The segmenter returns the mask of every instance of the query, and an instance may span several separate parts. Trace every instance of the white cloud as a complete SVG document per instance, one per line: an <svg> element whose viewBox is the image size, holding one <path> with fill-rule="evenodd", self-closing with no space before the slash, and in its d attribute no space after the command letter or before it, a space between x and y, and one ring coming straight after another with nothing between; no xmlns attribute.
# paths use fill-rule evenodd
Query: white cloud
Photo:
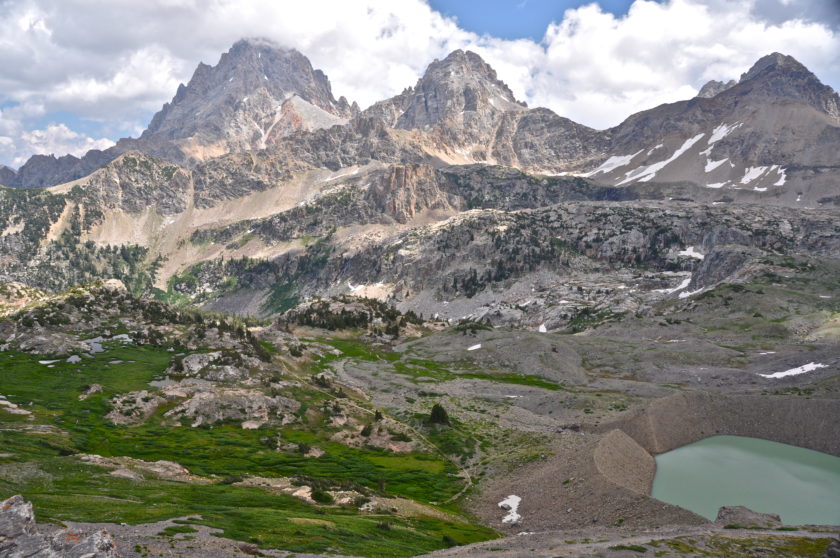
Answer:
<svg viewBox="0 0 840 558"><path fill-rule="evenodd" d="M543 42L544 55L530 64L533 79L530 92L525 80L510 84L518 95L526 94L531 103L546 106L577 121L599 128L615 125L630 114L662 104L692 97L703 83L711 79L736 79L760 57L774 51L791 54L824 78L837 78L840 73L840 35L824 24L794 20L773 24L757 19L751 2L729 2L714 9L714 0L672 0L662 3L649 0L636 0L625 17L618 18L592 4L567 11L562 21L549 26ZM499 45L497 53L487 52L488 60L506 55L504 45Z"/></svg>
<svg viewBox="0 0 840 558"><path fill-rule="evenodd" d="M94 139L73 131L63 124L49 124L45 129L28 131L21 134L21 138L33 153L42 154L69 154L79 156L92 149L106 149L115 143L109 139Z"/></svg>
<svg viewBox="0 0 840 558"><path fill-rule="evenodd" d="M22 165L32 155L38 154L62 156L68 154L80 156L92 149L106 149L115 144L112 140L103 138L97 139L75 132L63 124L48 124L46 128L21 132L14 140L5 136L0 136L0 157L6 156L14 166Z"/></svg>
<svg viewBox="0 0 840 558"><path fill-rule="evenodd" d="M831 85L840 84L840 34L819 0L635 0L626 16L618 18L591 4L566 12L562 20L550 24L541 43L525 40L509 41L467 32L420 0L309 0L305 2L278 2L274 0L157 0L103 3L81 0L0 0L4 13L0 21L0 102L13 101L24 107L41 107L40 115L7 108L0 117L0 135L15 141L15 160L34 146L22 133L36 127L45 133L44 116L62 112L103 122L102 135L136 130L173 95L178 83L187 81L199 60L212 64L240 37L264 36L301 51L329 75L335 93L366 106L414 84L428 63L458 48L470 48L482 54L519 98L595 127L610 127L632 113L661 103L690 98L707 79L735 79L759 57L775 50L793 55ZM11 162L9 150L0 145L0 162Z"/></svg>

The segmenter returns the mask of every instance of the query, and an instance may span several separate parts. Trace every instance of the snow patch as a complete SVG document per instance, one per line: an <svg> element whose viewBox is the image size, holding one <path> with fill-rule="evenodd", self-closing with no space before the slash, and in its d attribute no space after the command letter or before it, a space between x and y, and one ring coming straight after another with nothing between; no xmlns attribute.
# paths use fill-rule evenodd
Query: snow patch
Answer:
<svg viewBox="0 0 840 558"><path fill-rule="evenodd" d="M617 168L625 166L631 162L633 159L643 151L641 150L631 155L617 156L611 156L597 168L589 173L584 174L583 176L592 176L599 173L609 173Z"/></svg>
<svg viewBox="0 0 840 558"><path fill-rule="evenodd" d="M786 182L786 169L778 167L777 171L780 175L780 177L777 182L774 183L773 186L783 186Z"/></svg>
<svg viewBox="0 0 840 558"><path fill-rule="evenodd" d="M517 524L522 518L518 511L519 506L521 502L521 497L514 495L510 495L498 503L498 507L508 512L502 520L503 523L510 524Z"/></svg>
<svg viewBox="0 0 840 558"><path fill-rule="evenodd" d="M702 260L705 258L704 254L696 251L693 246L689 246L689 247L682 251L678 252L678 255L685 256Z"/></svg>
<svg viewBox="0 0 840 558"><path fill-rule="evenodd" d="M657 145L650 149L647 153L648 156L658 149L659 149L665 146L662 144L657 144Z"/></svg>
<svg viewBox="0 0 840 558"><path fill-rule="evenodd" d="M691 276L690 275L684 279L680 284L673 288L669 289L657 289L653 292L659 292L667 294L672 294L685 288L690 284L691 280Z"/></svg>
<svg viewBox="0 0 840 558"><path fill-rule="evenodd" d="M740 182L742 184L747 184L763 175L770 167L764 166L759 166L757 167L748 167L743 177Z"/></svg>
<svg viewBox="0 0 840 558"><path fill-rule="evenodd" d="M774 379L803 374L804 373L811 372L818 369L827 367L827 365L812 362L802 366L784 371L770 374L757 374L760 376Z"/></svg>
<svg viewBox="0 0 840 558"><path fill-rule="evenodd" d="M703 291L703 289L702 288L694 291L683 292L678 295L680 300L681 299L687 298L689 297L699 293Z"/></svg>
<svg viewBox="0 0 840 558"><path fill-rule="evenodd" d="M727 182L720 182L722 183L717 183L707 184L706 187L710 188L717 189L721 188L727 184Z"/></svg>
<svg viewBox="0 0 840 558"><path fill-rule="evenodd" d="M718 161L713 161L708 158L705 166L705 172L708 173L719 167L719 166L728 161L728 157Z"/></svg>
<svg viewBox="0 0 840 558"><path fill-rule="evenodd" d="M46 365L48 365L56 363L60 361L61 360L38 360L39 364Z"/></svg>
<svg viewBox="0 0 840 558"><path fill-rule="evenodd" d="M467 348L467 351L472 351L480 349L482 345L480 344L475 344L477 345L473 345Z"/></svg>
<svg viewBox="0 0 840 558"><path fill-rule="evenodd" d="M630 171L625 179L619 185L632 181L637 180L641 182L645 182L650 180L655 177L656 173L678 158L702 138L705 134L701 133L685 141L681 147L675 151L671 157L664 161L656 163L635 171Z"/></svg>
<svg viewBox="0 0 840 558"><path fill-rule="evenodd" d="M743 123L735 123L730 125L725 124L721 124L714 129L708 141L708 145L712 145L725 137L734 130L741 126Z"/></svg>
<svg viewBox="0 0 840 558"><path fill-rule="evenodd" d="M538 332L542 333L546 333L547 331L546 324L544 323L538 327Z"/></svg>

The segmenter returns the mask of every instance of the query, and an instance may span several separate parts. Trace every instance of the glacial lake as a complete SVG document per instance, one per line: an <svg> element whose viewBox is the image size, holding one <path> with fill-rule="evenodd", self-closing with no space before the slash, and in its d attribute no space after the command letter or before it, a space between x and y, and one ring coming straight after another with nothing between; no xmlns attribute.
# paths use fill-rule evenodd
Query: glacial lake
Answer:
<svg viewBox="0 0 840 558"><path fill-rule="evenodd" d="M652 489L652 497L683 507L712 520L716 518L718 507L741 505L758 512L779 514L784 523L791 525L811 524L840 525L840 458L815 451L755 438L732 436L714 436L660 455L656 457L657 470Z"/></svg>

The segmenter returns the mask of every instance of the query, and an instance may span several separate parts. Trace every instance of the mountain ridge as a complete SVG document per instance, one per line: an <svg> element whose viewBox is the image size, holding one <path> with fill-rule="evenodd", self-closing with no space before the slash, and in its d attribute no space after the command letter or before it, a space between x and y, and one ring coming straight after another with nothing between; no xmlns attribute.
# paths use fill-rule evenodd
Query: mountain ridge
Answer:
<svg viewBox="0 0 840 558"><path fill-rule="evenodd" d="M45 186L82 178L118 154L138 150L187 166L228 153L264 148L286 136L356 120L353 129L370 127L362 122L368 118L377 118L388 128L413 132L415 148L447 164L481 163L510 165L534 173L592 172L599 162L630 151L626 136L640 132L628 124L654 112L668 112L673 104L656 107L631 116L616 127L598 132L543 108L531 109L515 99L511 91L480 56L470 51L455 50L442 60L433 61L415 85L394 97L378 102L363 111L343 98L333 99L328 79L300 53L264 39L242 39L222 55L216 67L200 63L188 85L181 84L171 102L165 104L138 139L125 138L105 152L92 151L80 159L73 157L34 156L13 176L6 170L2 178L12 186ZM774 52L758 60L736 83L708 82L695 100L734 94L803 101L833 118L840 118L840 99L794 58ZM234 80L235 92L225 91L225 80ZM623 182L598 174L614 185ZM743 90L749 82L755 85L748 93ZM699 182L698 175L684 177Z"/></svg>

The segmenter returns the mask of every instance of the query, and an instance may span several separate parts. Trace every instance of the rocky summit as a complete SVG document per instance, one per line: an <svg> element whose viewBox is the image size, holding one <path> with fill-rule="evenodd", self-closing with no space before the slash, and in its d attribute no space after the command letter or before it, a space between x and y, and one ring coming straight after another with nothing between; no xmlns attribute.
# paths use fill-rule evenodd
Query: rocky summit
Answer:
<svg viewBox="0 0 840 558"><path fill-rule="evenodd" d="M462 49L431 63L416 84L365 109L333 92L328 78L299 51L258 38L237 41L214 65L201 64L139 136L82 156L35 156L18 170L0 167L0 259L0 499L0 556L283 556L288 555L435 556L834 556L839 517L821 517L808 526L788 525L783 510L722 501L716 521L651 496L658 455L716 434L762 438L840 457L835 425L840 418L840 99L793 57L774 52L760 59L736 81L709 81L696 97L646 110L605 131L592 129L542 107L526 107L480 55Z"/></svg>

